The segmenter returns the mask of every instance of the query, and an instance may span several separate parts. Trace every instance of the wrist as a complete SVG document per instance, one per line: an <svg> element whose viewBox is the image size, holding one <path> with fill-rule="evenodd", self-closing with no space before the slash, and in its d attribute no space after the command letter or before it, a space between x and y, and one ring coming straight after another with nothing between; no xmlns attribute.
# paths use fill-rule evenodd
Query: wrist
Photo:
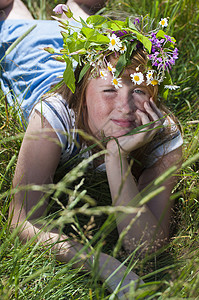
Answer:
<svg viewBox="0 0 199 300"><path fill-rule="evenodd" d="M118 158L121 159L121 158L124 159L128 159L130 152L131 151L127 151L119 144L119 140L117 143L117 141L112 139L112 140L109 141L106 146L107 154L107 156L112 157Z"/></svg>
<svg viewBox="0 0 199 300"><path fill-rule="evenodd" d="M111 165L116 167L116 166L118 167L122 165L126 165L127 166L129 165L128 160L128 155L124 155L120 153L107 152L105 155L105 162L106 166Z"/></svg>

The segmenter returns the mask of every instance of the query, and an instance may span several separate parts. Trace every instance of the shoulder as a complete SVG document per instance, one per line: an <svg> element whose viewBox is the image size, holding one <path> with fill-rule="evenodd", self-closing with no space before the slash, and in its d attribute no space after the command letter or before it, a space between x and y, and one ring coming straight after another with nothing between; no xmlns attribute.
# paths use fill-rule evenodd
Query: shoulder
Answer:
<svg viewBox="0 0 199 300"><path fill-rule="evenodd" d="M61 154L60 165L64 164L73 154L77 152L76 142L77 138L77 134L75 130L75 115L73 110L69 108L67 102L61 95L57 93L49 94L49 96L44 98L36 104L31 114L30 121L35 112L40 114L42 120L42 117L51 127L54 131L56 135L61 146Z"/></svg>
<svg viewBox="0 0 199 300"><path fill-rule="evenodd" d="M24 137L20 150L19 157L18 161L20 166L20 170L24 170L24 174L32 172L36 173L36 170L40 170L40 173L43 173L45 169L47 173L53 174L59 162L61 153L61 148L56 134L51 126L45 118L42 119L40 113L35 112L31 119L26 131Z"/></svg>
<svg viewBox="0 0 199 300"><path fill-rule="evenodd" d="M37 103L34 107L30 117L31 118L35 111L39 112L40 113L42 117L44 117L55 131L64 148L67 142L67 135L71 134L71 130L75 128L75 115L73 111L74 110L69 109L67 102L64 100L60 94L54 93L56 94L52 94L47 97L47 96Z"/></svg>

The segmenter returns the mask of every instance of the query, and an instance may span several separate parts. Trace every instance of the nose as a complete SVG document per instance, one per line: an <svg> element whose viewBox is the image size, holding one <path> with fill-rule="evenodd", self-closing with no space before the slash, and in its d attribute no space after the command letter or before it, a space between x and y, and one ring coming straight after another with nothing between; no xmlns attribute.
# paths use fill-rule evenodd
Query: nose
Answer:
<svg viewBox="0 0 199 300"><path fill-rule="evenodd" d="M134 102L132 98L127 91L125 94L123 91L118 98L117 100L116 107L118 111L120 111L125 114L129 114L136 111L137 107L136 107Z"/></svg>

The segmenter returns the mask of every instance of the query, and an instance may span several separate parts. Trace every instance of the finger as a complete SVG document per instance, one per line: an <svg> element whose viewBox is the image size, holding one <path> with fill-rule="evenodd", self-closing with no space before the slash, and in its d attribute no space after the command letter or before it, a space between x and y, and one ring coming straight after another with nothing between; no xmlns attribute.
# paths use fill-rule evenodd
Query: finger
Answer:
<svg viewBox="0 0 199 300"><path fill-rule="evenodd" d="M160 120L160 119L157 113L152 109L151 105L147 102L145 102L144 105L144 107L147 113L148 114L151 121L155 121Z"/></svg>
<svg viewBox="0 0 199 300"><path fill-rule="evenodd" d="M138 109L137 108L136 113L140 119L141 120L141 124L144 125L145 125L151 122L149 118L146 113Z"/></svg>
<svg viewBox="0 0 199 300"><path fill-rule="evenodd" d="M144 103L144 107L145 107L147 113L148 113L151 120L151 121L155 121L153 122L155 123L151 124L151 127L155 127L154 128L158 127L159 130L161 125L162 128L165 119L163 118L163 114L161 112L157 107L153 101L151 102L153 102L155 111L152 109L151 105L147 102Z"/></svg>
<svg viewBox="0 0 199 300"><path fill-rule="evenodd" d="M143 133L147 133L147 135L151 134L154 135L153 132L155 131L150 129L156 129L152 127L154 127L154 124L151 124L151 121L147 115L147 114L140 110L137 110L136 112L139 116L141 120L141 124L144 125L150 124L149 125L140 130L139 131L139 132L145 134Z"/></svg>
<svg viewBox="0 0 199 300"><path fill-rule="evenodd" d="M163 114L160 110L155 103L151 97L150 99L150 104L152 108L161 120L164 122L165 118L164 120L164 115Z"/></svg>
<svg viewBox="0 0 199 300"><path fill-rule="evenodd" d="M147 133L147 140L150 141L152 140L155 135L156 135L159 130L161 130L162 124L159 118L156 114L152 109L151 106L149 109L149 104L145 103L147 104L143 104L147 107L145 109L149 110L148 111L147 113L150 115L152 120L150 120L146 113L143 112L138 110L137 113L140 115L142 122L143 125L149 123L151 123L151 121L154 121L154 123L147 126L139 132Z"/></svg>

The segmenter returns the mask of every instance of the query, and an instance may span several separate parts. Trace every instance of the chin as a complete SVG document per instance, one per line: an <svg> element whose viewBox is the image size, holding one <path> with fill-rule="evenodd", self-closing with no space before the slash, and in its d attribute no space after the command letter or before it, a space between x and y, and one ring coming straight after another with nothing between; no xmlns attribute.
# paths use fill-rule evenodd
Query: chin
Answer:
<svg viewBox="0 0 199 300"><path fill-rule="evenodd" d="M133 128L126 130L125 129L118 131L108 134L105 135L108 137L113 137L118 138L125 135L125 134L129 133L132 129Z"/></svg>

